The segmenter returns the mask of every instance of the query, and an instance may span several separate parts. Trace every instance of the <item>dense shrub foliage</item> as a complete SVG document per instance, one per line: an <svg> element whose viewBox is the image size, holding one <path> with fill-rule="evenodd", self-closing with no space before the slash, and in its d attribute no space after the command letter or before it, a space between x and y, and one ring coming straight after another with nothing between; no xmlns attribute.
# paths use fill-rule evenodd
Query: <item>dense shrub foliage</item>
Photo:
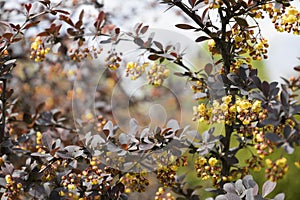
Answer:
<svg viewBox="0 0 300 200"><path fill-rule="evenodd" d="M150 189L157 188L154 199L203 199L204 188L211 193L209 199L225 200L246 199L266 199L276 186L276 182L285 177L291 167L300 168L300 160L289 166L286 154L294 154L300 141L299 101L300 75L285 80L283 84L262 80L258 75L259 68L253 64L253 60L267 59L268 40L262 36L258 19L269 16L277 31L299 34L300 14L288 1L253 0L219 0L215 1L199 0L166 0L154 1L155 5L164 7L170 12L176 10L190 19L190 24L174 24L178 28L197 33L196 43L206 42L213 61L193 70L184 60L186 53L179 43L171 44L157 40L147 25L140 23L134 26L132 31L122 30L111 22L120 13L106 13L104 4L96 0L80 1L60 1L41 0L22 3L0 2L0 66L1 95L0 158L0 199L130 199L133 192L146 192ZM199 124L198 128L186 127L174 119L168 119L165 124L146 126L139 115L127 120L130 126L126 131L117 126L121 122L115 119L111 98L115 90L121 91L120 100L128 95L126 85L119 82L122 76L135 81L143 81L151 86L153 96L164 96L164 89L170 85L169 78L184 79L193 93L194 106L190 105L193 115L189 122ZM125 60L123 52L118 48L123 41L131 43L140 53L131 60ZM251 174L256 171L263 171L267 180L261 187L256 183ZM101 85L91 89L97 74L102 69ZM129 100L130 109L147 98ZM286 198L283 193L273 195L273 199L280 200ZM196 184L192 184L190 173L194 175L193 180L197 179ZM300 71L300 67L295 67L295 74ZM237 156L242 152L248 152L242 156Z"/></svg>

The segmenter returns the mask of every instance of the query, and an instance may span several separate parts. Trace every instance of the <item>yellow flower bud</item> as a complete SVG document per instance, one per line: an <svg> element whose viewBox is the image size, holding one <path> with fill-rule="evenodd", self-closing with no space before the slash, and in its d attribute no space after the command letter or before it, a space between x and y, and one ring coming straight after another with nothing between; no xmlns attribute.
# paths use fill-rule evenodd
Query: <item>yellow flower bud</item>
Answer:
<svg viewBox="0 0 300 200"><path fill-rule="evenodd" d="M216 158L212 157L211 157L208 162L210 166L215 166L218 161Z"/></svg>

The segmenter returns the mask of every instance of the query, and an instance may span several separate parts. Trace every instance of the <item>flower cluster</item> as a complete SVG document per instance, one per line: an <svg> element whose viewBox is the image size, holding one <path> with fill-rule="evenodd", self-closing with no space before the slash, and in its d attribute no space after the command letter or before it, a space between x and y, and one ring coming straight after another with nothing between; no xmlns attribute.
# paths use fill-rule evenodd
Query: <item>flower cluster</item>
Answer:
<svg viewBox="0 0 300 200"><path fill-rule="evenodd" d="M254 30L252 29L241 30L241 27L237 27L232 29L232 33L234 41L235 46L235 50L238 54L242 54L249 53L252 59L257 60L262 60L262 58L267 58L267 49L269 45L267 40L261 37L257 37ZM249 59L244 62L249 64L251 60ZM238 67L237 63L234 65Z"/></svg>
<svg viewBox="0 0 300 200"><path fill-rule="evenodd" d="M23 191L23 186L21 182L19 182L13 178L11 174L6 174L5 177L6 184L5 186L6 190L3 194L3 196L10 200L12 200L16 198L20 192L22 189Z"/></svg>
<svg viewBox="0 0 300 200"><path fill-rule="evenodd" d="M207 121L208 123L212 122L212 123L225 121L226 124L230 124L235 123L235 118L241 121L242 125L248 125L252 122L260 119L265 111L261 107L261 101L257 100L249 101L251 100L237 98L235 104L232 103L232 96L228 95L223 97L221 101L217 100L213 100L212 107L209 107L204 104L203 103L197 106L193 107L194 113L193 121L199 120L200 122Z"/></svg>
<svg viewBox="0 0 300 200"><path fill-rule="evenodd" d="M156 64L154 63L150 68L147 73L147 75L148 83L154 85L158 86L162 85L165 79L167 79L170 73L169 69L167 69L165 65L161 64Z"/></svg>
<svg viewBox="0 0 300 200"><path fill-rule="evenodd" d="M213 184L217 185L216 184L221 181L221 165L215 157L211 157L208 159L204 157L199 157L195 162L195 167L197 174L198 177L201 177L202 180L207 180L210 178L212 178Z"/></svg>
<svg viewBox="0 0 300 200"><path fill-rule="evenodd" d="M277 7L272 4L267 4L262 6L263 9L268 13L274 24L277 31L282 32L287 31L285 32L289 32L293 31L294 34L299 35L300 33L299 24L300 26L300 16L299 12L295 7L291 6L290 6L286 8L285 6Z"/></svg>
<svg viewBox="0 0 300 200"><path fill-rule="evenodd" d="M132 80L135 80L141 76L145 71L145 69L148 65L149 67L149 63L146 62L140 65L137 63L133 62L129 62L128 64L127 62L125 73L126 71L126 76L130 76L131 81Z"/></svg>
<svg viewBox="0 0 300 200"><path fill-rule="evenodd" d="M270 141L266 139L264 135L264 131L260 128L255 127L253 131L253 140L255 144L254 147L255 148L257 153L260 158L263 158L268 155L274 152L274 147L270 142Z"/></svg>
<svg viewBox="0 0 300 200"><path fill-rule="evenodd" d="M90 48L79 48L69 49L69 56L71 60L78 62L80 62L85 59L94 59L98 58L98 56L102 51L103 49L101 48L97 49L97 48L93 46Z"/></svg>
<svg viewBox="0 0 300 200"><path fill-rule="evenodd" d="M260 114L262 110L261 105L261 101L257 100L251 101L247 99L237 99L236 101L236 105L235 105L237 113L237 118L241 121L243 125L249 125L251 122L256 120L259 119L259 114Z"/></svg>
<svg viewBox="0 0 300 200"><path fill-rule="evenodd" d="M162 187L158 188L158 191L157 191L154 199L157 200L175 200L175 197L171 194L173 193L168 192Z"/></svg>
<svg viewBox="0 0 300 200"><path fill-rule="evenodd" d="M104 167L104 169L99 168L101 163L99 159L94 156L90 161L89 166L83 170L78 173L72 172L67 175L61 177L63 189L59 192L60 196L67 197L70 199L79 199L80 193L84 189L88 193L92 191L98 191L97 195L93 195L95 199L100 198L100 196L104 194L110 187L110 181L112 181L112 176L115 172L108 167Z"/></svg>
<svg viewBox="0 0 300 200"><path fill-rule="evenodd" d="M191 81L191 88L195 94L199 92L204 93L207 91L207 86L204 80L200 79L196 81Z"/></svg>
<svg viewBox="0 0 300 200"><path fill-rule="evenodd" d="M118 69L120 67L120 63L122 60L122 53L119 53L115 51L109 51L108 53L109 55L105 59L106 64L109 69L114 70Z"/></svg>
<svg viewBox="0 0 300 200"><path fill-rule="evenodd" d="M66 189L65 191L61 190L59 194L61 195L59 196L66 196L66 195L70 198L72 197L79 196L78 187L80 184L81 174L71 173L68 175L66 175L62 176L62 186Z"/></svg>
<svg viewBox="0 0 300 200"><path fill-rule="evenodd" d="M147 176L147 173L143 172L144 173L128 173L120 179L121 183L123 183L126 187L125 191L126 193L135 192L145 192L146 190L146 188L149 184L149 180L144 176Z"/></svg>
<svg viewBox="0 0 300 200"><path fill-rule="evenodd" d="M193 107L194 115L193 121L199 120L200 122L207 121L207 123L213 123L218 122L218 123L226 120L226 123L230 123L232 121L228 119L231 118L233 112L232 111L232 104L231 106L232 96L230 95L223 97L221 103L217 100L213 100L212 107L209 107L202 103L202 104Z"/></svg>
<svg viewBox="0 0 300 200"><path fill-rule="evenodd" d="M49 47L47 48L44 47L44 44L41 37L39 36L37 37L36 37L34 42L31 45L31 52L30 59L34 60L36 62L41 62L45 59L45 55L49 53L50 52L50 48Z"/></svg>
<svg viewBox="0 0 300 200"><path fill-rule="evenodd" d="M262 167L264 167L263 160L261 157L253 155L254 156L250 156L252 157L248 159L244 162L247 164L247 168L249 169L253 169L253 171L261 171Z"/></svg>
<svg viewBox="0 0 300 200"><path fill-rule="evenodd" d="M283 178L283 176L287 173L288 169L287 159L284 157L281 158L276 160L277 161L273 161L269 159L267 159L265 160L266 166L265 172L266 174L266 178L274 182L278 180L279 179Z"/></svg>
<svg viewBox="0 0 300 200"><path fill-rule="evenodd" d="M157 177L160 183L164 185L166 187L170 187L175 185L176 183L176 172L178 168L178 166L176 165L171 165L167 166L161 166L157 171Z"/></svg>

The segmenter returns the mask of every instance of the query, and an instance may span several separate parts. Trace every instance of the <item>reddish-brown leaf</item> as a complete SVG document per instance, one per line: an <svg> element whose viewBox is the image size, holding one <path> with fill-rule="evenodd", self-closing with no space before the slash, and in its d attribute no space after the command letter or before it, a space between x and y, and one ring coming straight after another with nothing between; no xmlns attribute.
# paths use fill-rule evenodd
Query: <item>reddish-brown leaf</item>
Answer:
<svg viewBox="0 0 300 200"><path fill-rule="evenodd" d="M30 2L29 4L25 4L25 8L28 13L29 13L32 6L32 4Z"/></svg>
<svg viewBox="0 0 300 200"><path fill-rule="evenodd" d="M94 24L95 29L96 27L96 30L99 30L102 23L105 17L105 13L102 11L100 12L99 12L96 22Z"/></svg>
<svg viewBox="0 0 300 200"><path fill-rule="evenodd" d="M135 31L138 36L138 34L139 32L143 24L144 23L140 23L136 25Z"/></svg>
<svg viewBox="0 0 300 200"><path fill-rule="evenodd" d="M196 28L190 25L186 24L177 24L175 25L177 28L184 29L196 29Z"/></svg>
<svg viewBox="0 0 300 200"><path fill-rule="evenodd" d="M29 23L22 29L30 29L28 28L35 26L36 25L41 21L36 21Z"/></svg>
<svg viewBox="0 0 300 200"><path fill-rule="evenodd" d="M39 36L49 36L50 34L48 32L44 31L45 32L42 32L36 35Z"/></svg>
<svg viewBox="0 0 300 200"><path fill-rule="evenodd" d="M64 21L70 25L74 27L74 24L70 18L64 15L60 15L59 18L60 20Z"/></svg>
<svg viewBox="0 0 300 200"><path fill-rule="evenodd" d="M178 56L176 52L171 52L170 55L171 55L176 58L178 57L176 56Z"/></svg>
<svg viewBox="0 0 300 200"><path fill-rule="evenodd" d="M148 56L148 59L154 61L160 58L161 57L155 54L152 54Z"/></svg>
<svg viewBox="0 0 300 200"><path fill-rule="evenodd" d="M76 34L76 33L73 28L68 28L67 31L68 34L72 36L75 36Z"/></svg>
<svg viewBox="0 0 300 200"><path fill-rule="evenodd" d="M79 16L79 21L82 21L83 19L84 14L84 10L82 10Z"/></svg>
<svg viewBox="0 0 300 200"><path fill-rule="evenodd" d="M11 41L13 42L17 42L23 39L22 37L18 37L20 38L15 38Z"/></svg>
<svg viewBox="0 0 300 200"><path fill-rule="evenodd" d="M10 41L10 40L13 35L12 33L6 33L1 36L5 38L9 41Z"/></svg>
<svg viewBox="0 0 300 200"><path fill-rule="evenodd" d="M59 34L59 32L62 26L62 24L58 24L60 25L55 26L55 33L58 34Z"/></svg>
<svg viewBox="0 0 300 200"><path fill-rule="evenodd" d="M80 19L75 25L76 30L77 29L81 29L79 28L81 27L83 23Z"/></svg>

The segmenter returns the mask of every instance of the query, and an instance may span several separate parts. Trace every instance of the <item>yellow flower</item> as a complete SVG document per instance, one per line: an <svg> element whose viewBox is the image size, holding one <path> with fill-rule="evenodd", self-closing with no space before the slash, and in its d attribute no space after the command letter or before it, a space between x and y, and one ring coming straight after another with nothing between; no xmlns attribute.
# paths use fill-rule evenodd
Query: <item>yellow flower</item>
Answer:
<svg viewBox="0 0 300 200"><path fill-rule="evenodd" d="M270 167L268 168L272 167L272 163L273 163L270 159L266 159L265 162L267 167Z"/></svg>
<svg viewBox="0 0 300 200"><path fill-rule="evenodd" d="M259 142L263 142L264 140L263 135L261 134L257 134L255 137L256 141Z"/></svg>
<svg viewBox="0 0 300 200"><path fill-rule="evenodd" d="M37 144L41 144L42 142L42 134L39 130L36 134L36 142Z"/></svg>
<svg viewBox="0 0 300 200"><path fill-rule="evenodd" d="M243 38L237 35L234 37L234 40L237 42L242 42Z"/></svg>
<svg viewBox="0 0 300 200"><path fill-rule="evenodd" d="M297 168L300 169L300 161L297 161L294 163Z"/></svg>
<svg viewBox="0 0 300 200"><path fill-rule="evenodd" d="M216 158L212 157L211 157L208 162L210 166L215 166L218 161Z"/></svg>
<svg viewBox="0 0 300 200"><path fill-rule="evenodd" d="M232 101L232 97L233 96L230 95L222 97L222 101L227 104L228 104Z"/></svg>
<svg viewBox="0 0 300 200"><path fill-rule="evenodd" d="M218 109L220 104L219 103L219 102L215 100L214 99L213 104L214 109Z"/></svg>
<svg viewBox="0 0 300 200"><path fill-rule="evenodd" d="M229 109L229 111L233 113L236 112L237 108L236 110L236 105L232 105Z"/></svg>
<svg viewBox="0 0 300 200"><path fill-rule="evenodd" d="M98 180L96 179L92 179L92 185L97 185L98 184Z"/></svg>
<svg viewBox="0 0 300 200"><path fill-rule="evenodd" d="M5 176L5 179L8 184L12 184L13 182L11 175L10 176L9 174Z"/></svg>
<svg viewBox="0 0 300 200"><path fill-rule="evenodd" d="M198 164L202 166L206 164L207 163L207 159L204 157L199 157L197 161L197 165Z"/></svg>
<svg viewBox="0 0 300 200"><path fill-rule="evenodd" d="M209 40L208 43L209 48L210 47L214 47L216 44L214 40Z"/></svg>
<svg viewBox="0 0 300 200"><path fill-rule="evenodd" d="M201 103L203 104L198 105L198 111L204 113L206 111L206 107L205 104Z"/></svg>
<svg viewBox="0 0 300 200"><path fill-rule="evenodd" d="M254 102L252 107L252 111L257 113L258 112L261 110L261 101L258 100Z"/></svg>
<svg viewBox="0 0 300 200"><path fill-rule="evenodd" d="M287 161L288 160L284 157L280 159L279 158L276 162L276 165L282 168L286 165Z"/></svg>
<svg viewBox="0 0 300 200"><path fill-rule="evenodd" d="M224 103L222 103L220 107L223 112L227 111L228 109L228 105Z"/></svg>
<svg viewBox="0 0 300 200"><path fill-rule="evenodd" d="M65 196L65 193L61 190L60 192L59 190L59 195L61 196Z"/></svg>
<svg viewBox="0 0 300 200"><path fill-rule="evenodd" d="M69 190L75 190L76 186L73 184L68 184L68 186L67 186Z"/></svg>
<svg viewBox="0 0 300 200"><path fill-rule="evenodd" d="M298 15L299 11L298 13L298 10L293 7L289 7L288 12L287 10L288 15L294 15L294 16Z"/></svg>
<svg viewBox="0 0 300 200"><path fill-rule="evenodd" d="M245 125L249 125L250 124L250 120L243 120L243 124Z"/></svg>
<svg viewBox="0 0 300 200"><path fill-rule="evenodd" d="M137 67L137 64L133 62L129 62L128 64L127 62L126 68L131 69L135 67L136 65Z"/></svg>

